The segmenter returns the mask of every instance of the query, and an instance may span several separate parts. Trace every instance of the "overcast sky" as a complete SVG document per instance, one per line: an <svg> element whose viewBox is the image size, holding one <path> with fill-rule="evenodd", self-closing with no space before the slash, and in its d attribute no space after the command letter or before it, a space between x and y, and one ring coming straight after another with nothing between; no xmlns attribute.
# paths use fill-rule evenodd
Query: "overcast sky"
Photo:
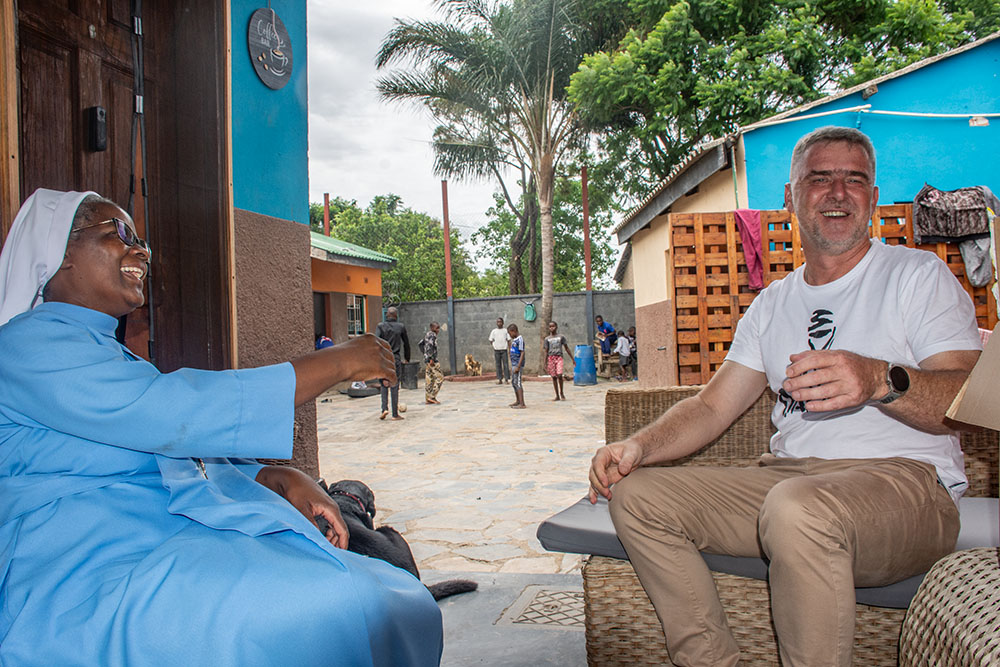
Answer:
<svg viewBox="0 0 1000 667"><path fill-rule="evenodd" d="M355 200L364 208L375 195L393 193L402 197L403 205L442 219L441 179L433 174L432 123L428 116L408 106L380 102L375 89L377 74L373 60L382 41L393 25L393 19L439 19L432 4L424 0L308 0L309 154L310 201L322 203L323 193ZM485 221L485 212L492 204L493 184L448 182L449 216L452 227L460 231L464 240Z"/></svg>

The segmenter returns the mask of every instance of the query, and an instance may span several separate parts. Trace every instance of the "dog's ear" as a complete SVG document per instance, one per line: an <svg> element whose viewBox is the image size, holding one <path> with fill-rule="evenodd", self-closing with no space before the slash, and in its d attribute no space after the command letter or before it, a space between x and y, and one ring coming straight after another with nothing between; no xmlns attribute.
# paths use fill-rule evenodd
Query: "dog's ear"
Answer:
<svg viewBox="0 0 1000 667"><path fill-rule="evenodd" d="M360 500L366 513L374 520L376 512L375 500L374 493L368 485L358 480L341 480L336 486L350 493Z"/></svg>

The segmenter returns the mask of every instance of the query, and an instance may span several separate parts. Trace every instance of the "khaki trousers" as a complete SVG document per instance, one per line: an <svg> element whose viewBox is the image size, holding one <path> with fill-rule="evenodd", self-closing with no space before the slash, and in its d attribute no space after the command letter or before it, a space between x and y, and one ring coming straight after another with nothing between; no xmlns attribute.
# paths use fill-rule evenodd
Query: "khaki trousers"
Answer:
<svg viewBox="0 0 1000 667"><path fill-rule="evenodd" d="M720 667L739 664L739 651L730 631L709 570L699 552L768 558L772 613L784 667L850 666L855 626L855 586L884 586L922 572L954 548L959 528L958 512L931 465L903 458L831 460L778 458L766 453L755 466L744 468L704 467L640 468L614 486L610 510L619 537L663 627L669 653L676 665Z"/></svg>

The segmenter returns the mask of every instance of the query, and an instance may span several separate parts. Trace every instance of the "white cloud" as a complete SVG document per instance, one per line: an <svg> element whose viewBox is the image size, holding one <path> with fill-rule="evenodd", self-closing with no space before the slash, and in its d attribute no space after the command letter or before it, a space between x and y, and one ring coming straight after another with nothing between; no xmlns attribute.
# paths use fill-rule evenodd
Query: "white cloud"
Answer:
<svg viewBox="0 0 1000 667"><path fill-rule="evenodd" d="M363 207L376 195L392 193L401 196L405 205L440 219L442 215L441 178L433 174L432 123L427 116L412 107L380 102L374 84L379 75L373 63L382 41L393 26L395 17L420 20L438 19L433 4L422 0L375 0L371 2L335 0L308 0L309 116L309 153L310 201L323 202L323 193L355 200ZM448 182L450 224L466 237L486 221L485 212L492 204L493 183Z"/></svg>

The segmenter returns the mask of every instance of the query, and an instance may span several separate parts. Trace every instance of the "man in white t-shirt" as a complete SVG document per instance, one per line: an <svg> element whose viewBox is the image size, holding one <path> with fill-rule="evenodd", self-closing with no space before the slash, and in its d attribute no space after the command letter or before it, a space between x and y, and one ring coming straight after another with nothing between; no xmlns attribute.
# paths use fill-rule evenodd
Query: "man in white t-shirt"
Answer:
<svg viewBox="0 0 1000 667"><path fill-rule="evenodd" d="M493 347L496 370L497 384L502 384L505 380L509 383L511 376L510 364L508 352L511 340L509 333L505 327L503 318L497 318L496 323L497 327L490 332L489 339Z"/></svg>
<svg viewBox="0 0 1000 667"><path fill-rule="evenodd" d="M966 485L957 434L944 422L945 411L978 358L981 347L972 302L944 263L931 253L870 240L868 224L877 202L874 150L868 137L852 128L824 127L805 136L796 144L785 194L785 207L797 216L806 263L759 294L740 322L726 360L705 388L626 440L601 448L592 460L590 499L607 496L618 535L661 620L672 660L679 665L735 666L740 658L710 573L698 551L768 558L772 612L784 666L851 665L855 619L854 586L884 586L922 572L953 549L959 528L956 504ZM713 440L755 401L767 385L778 395L771 418L778 430L758 464L749 468L649 467L691 454Z"/></svg>

